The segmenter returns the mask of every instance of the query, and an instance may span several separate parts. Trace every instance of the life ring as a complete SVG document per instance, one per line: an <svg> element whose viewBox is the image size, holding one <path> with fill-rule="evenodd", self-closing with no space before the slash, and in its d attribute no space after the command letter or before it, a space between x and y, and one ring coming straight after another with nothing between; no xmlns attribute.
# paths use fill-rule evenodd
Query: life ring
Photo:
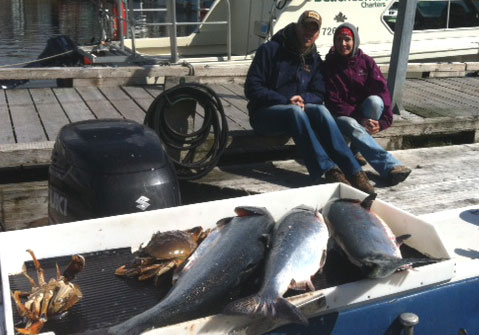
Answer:
<svg viewBox="0 0 479 335"><path fill-rule="evenodd" d="M125 2L122 0L121 3L121 16L120 16L118 8L118 1L115 0L113 8L113 28L112 39L115 40L119 40L120 38L119 28L121 25L122 29L122 36L126 36L128 27L127 20L127 15ZM119 22L122 21L122 24Z"/></svg>

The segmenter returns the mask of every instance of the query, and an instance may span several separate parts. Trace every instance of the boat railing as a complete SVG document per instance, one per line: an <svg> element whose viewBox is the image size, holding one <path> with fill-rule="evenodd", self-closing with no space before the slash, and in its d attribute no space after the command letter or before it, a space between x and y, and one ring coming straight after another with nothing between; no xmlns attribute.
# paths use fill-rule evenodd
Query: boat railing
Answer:
<svg viewBox="0 0 479 335"><path fill-rule="evenodd" d="M168 22L160 22L142 23L143 26L164 26L169 27L168 32L170 40L170 61L177 64L179 59L178 46L177 26L191 26L195 25L200 27L204 25L227 25L226 38L226 52L228 60L231 60L231 9L230 0L225 0L227 8L227 16L226 20L218 21L205 21L203 20L195 22L178 22L176 12L176 0L167 0L166 4L166 8L132 8L132 1L129 2L126 18L119 15L118 21L120 22L119 26L122 27L125 20L128 26L127 32L131 39L133 52L136 52L135 47L135 34L131 26L136 27L137 24L134 15L128 15L128 13L137 12L166 12ZM120 46L124 49L124 41L125 37L123 33L123 29L118 29L119 33ZM117 0L117 8L122 8L122 3L124 0Z"/></svg>

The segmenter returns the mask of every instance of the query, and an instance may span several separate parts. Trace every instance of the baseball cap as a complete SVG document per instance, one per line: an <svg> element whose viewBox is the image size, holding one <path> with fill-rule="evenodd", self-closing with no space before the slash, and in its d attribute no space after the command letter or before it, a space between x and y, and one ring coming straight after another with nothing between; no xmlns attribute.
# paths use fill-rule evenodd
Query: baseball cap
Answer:
<svg viewBox="0 0 479 335"><path fill-rule="evenodd" d="M302 24L305 25L311 22L315 23L317 25L318 31L320 28L322 23L322 19L320 15L320 14L313 10L307 10L302 13L298 20L298 24Z"/></svg>

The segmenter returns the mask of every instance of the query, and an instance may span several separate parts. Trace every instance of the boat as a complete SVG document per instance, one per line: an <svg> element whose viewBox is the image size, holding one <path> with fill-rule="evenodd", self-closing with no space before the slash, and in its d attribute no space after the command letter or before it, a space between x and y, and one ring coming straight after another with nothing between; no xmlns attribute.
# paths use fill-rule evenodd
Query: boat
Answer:
<svg viewBox="0 0 479 335"><path fill-rule="evenodd" d="M130 34L126 34L121 46L141 55L154 57L165 60L195 62L226 60L251 60L255 50L275 33L291 22L295 22L304 10L315 10L321 14L323 20L320 37L316 42L320 54L326 55L332 44L332 40L336 27L345 22L353 23L359 28L361 39L361 48L375 59L377 63L389 63L398 12L398 1L393 0L355 1L340 1L318 0L313 1L295 0L272 0L254 1L232 0L217 0L208 4L196 22L177 22L175 13L171 13L171 9L180 5L184 7L186 2L191 3L190 7L199 11L201 7L196 1L183 1L179 4L173 0L168 0L160 11L168 11L170 19L163 22L149 23L166 27L197 26L188 36L176 36L176 29L170 29L170 33L167 37L147 38L136 38ZM409 58L412 62L479 61L479 2L471 0L419 0L417 4ZM129 23L135 25L135 15L129 14ZM145 9L138 8L133 10L140 12Z"/></svg>
<svg viewBox="0 0 479 335"><path fill-rule="evenodd" d="M288 297L289 301L299 307L309 319L308 327L245 317L216 314L148 331L144 334L290 334L386 334L415 329L417 334L476 334L479 330L479 250L477 244L479 239L477 206L417 217L379 199L374 201L372 209L389 225L395 235L412 234L406 242L408 251L441 260L434 263L398 272L384 279L344 278L332 285L326 284L318 290ZM66 324L67 334L85 331L84 327L100 327L113 322L106 316L126 319L128 313L135 315L146 308L145 299L155 297L148 285L126 283L111 272L122 252L128 254L137 249L159 230L184 229L199 225L205 228L212 228L218 219L232 215L236 206L265 206L277 220L290 209L300 204L321 208L331 198L365 199L366 194L347 185L335 183L280 191L143 212L61 224L4 233L0 233L0 263L3 309L0 319L0 333L14 335L14 306L11 302L10 292L29 258L26 248L33 249L42 264L50 263L53 270L55 262L77 253L85 255L87 262L85 269L75 281L82 289L84 297L63 320ZM48 329L55 334L65 333L58 330ZM326 264L336 261L328 258Z"/></svg>

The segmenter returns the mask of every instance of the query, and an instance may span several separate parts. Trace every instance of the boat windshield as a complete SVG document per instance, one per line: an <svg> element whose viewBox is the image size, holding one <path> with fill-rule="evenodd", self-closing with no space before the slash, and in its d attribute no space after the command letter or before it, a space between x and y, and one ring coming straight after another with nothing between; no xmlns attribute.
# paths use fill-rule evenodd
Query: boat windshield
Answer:
<svg viewBox="0 0 479 335"><path fill-rule="evenodd" d="M469 27L475 27L479 26L479 0L454 0L442 1L418 0L415 17L414 30L447 29ZM398 1L394 1L390 8L386 10L383 16L384 20L394 32L398 10Z"/></svg>

